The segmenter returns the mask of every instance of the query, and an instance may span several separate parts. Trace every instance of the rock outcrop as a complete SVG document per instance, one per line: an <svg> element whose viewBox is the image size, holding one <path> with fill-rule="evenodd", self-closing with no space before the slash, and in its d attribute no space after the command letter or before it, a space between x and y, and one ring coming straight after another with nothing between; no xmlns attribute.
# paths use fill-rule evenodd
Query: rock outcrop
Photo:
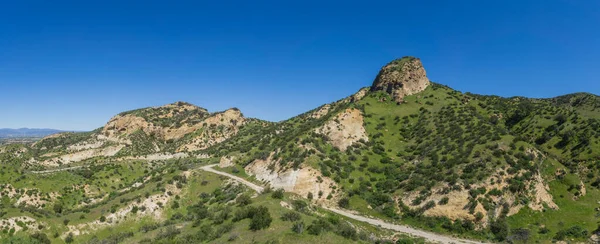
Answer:
<svg viewBox="0 0 600 244"><path fill-rule="evenodd" d="M360 110L352 108L353 109L347 109L338 114L334 119L328 121L323 126L316 129L314 132L327 136L329 143L341 150L344 151L352 144L361 140L368 141L368 137L365 129L363 125L364 122L362 114Z"/></svg>
<svg viewBox="0 0 600 244"><path fill-rule="evenodd" d="M372 91L376 91L383 90L390 94L396 102L402 102L404 97L410 95L415 94L424 90L429 86L430 82L426 75L426 72L420 60L420 59L412 57L403 57L403 58L395 60L389 63L382 68L376 78L371 88Z"/></svg>
<svg viewBox="0 0 600 244"><path fill-rule="evenodd" d="M178 102L177 103L169 104L159 107L141 109L122 113L112 118L103 128L102 134L108 137L118 137L122 135L128 135L140 130L144 132L148 135L153 135L164 140L174 139L178 139L188 134L193 132L202 126L199 122L209 116L209 114L206 109L195 106L188 103Z"/></svg>
<svg viewBox="0 0 600 244"><path fill-rule="evenodd" d="M268 183L272 188L279 189L284 189L285 191L294 193L307 198L310 193L315 201L321 203L333 202L335 201L327 198L330 194L333 198L335 194L334 189L338 188L335 182L331 179L325 176L318 170L306 165L298 169L288 168L283 170L280 166L280 160L273 160L273 153L265 160L257 159L245 167L245 172L261 181Z"/></svg>

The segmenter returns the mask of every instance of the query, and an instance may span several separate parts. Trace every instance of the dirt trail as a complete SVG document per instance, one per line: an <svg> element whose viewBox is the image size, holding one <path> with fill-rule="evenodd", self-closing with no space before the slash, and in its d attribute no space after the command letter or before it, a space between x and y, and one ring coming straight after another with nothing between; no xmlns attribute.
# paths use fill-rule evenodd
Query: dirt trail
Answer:
<svg viewBox="0 0 600 244"><path fill-rule="evenodd" d="M38 171L30 171L31 173L36 174L44 174L57 172L69 170L81 168L84 166L76 166L72 167L64 168L48 170Z"/></svg>
<svg viewBox="0 0 600 244"><path fill-rule="evenodd" d="M200 169L206 171L225 176L240 182L246 185L259 193L261 193L264 189L264 188L246 180L242 178L223 172L213 169L213 167L219 165L217 164L211 164L213 165L209 165L200 167Z"/></svg>
<svg viewBox="0 0 600 244"><path fill-rule="evenodd" d="M417 237L421 237L433 242L444 243L459 243L478 244L482 244L483 242L461 239L425 231L402 225L388 223L382 220L357 215L345 210L333 208L323 207L325 209L352 219L363 222L383 228L411 235ZM213 167L219 165L217 164L200 167L200 169L206 171L225 176L240 182L260 193L264 190L264 188L253 183L233 175L213 169Z"/></svg>
<svg viewBox="0 0 600 244"><path fill-rule="evenodd" d="M420 237L424 238L430 241L442 243L462 243L477 244L481 244L484 242L472 241L473 240L460 239L449 236L442 235L425 231L402 225L392 224L379 219L375 219L357 215L344 210L333 208L323 207L323 208L335 213L339 214L352 219L363 222L383 228L388 229L395 231L409 234L413 236Z"/></svg>

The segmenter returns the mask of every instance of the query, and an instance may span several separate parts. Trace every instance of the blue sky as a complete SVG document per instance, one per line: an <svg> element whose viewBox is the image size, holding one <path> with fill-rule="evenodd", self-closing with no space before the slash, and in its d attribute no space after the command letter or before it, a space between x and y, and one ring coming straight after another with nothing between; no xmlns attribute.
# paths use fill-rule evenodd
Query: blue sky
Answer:
<svg viewBox="0 0 600 244"><path fill-rule="evenodd" d="M381 66L395 58L409 55L421 57L430 79L465 92L511 96L549 97L582 91L600 94L600 29L600 1L269 1L24 1L0 1L0 127L45 127L74 130L90 130L101 126L120 111L181 101L187 101L214 111L237 107L247 116L275 121L282 120L351 94L362 87L370 85Z"/></svg>

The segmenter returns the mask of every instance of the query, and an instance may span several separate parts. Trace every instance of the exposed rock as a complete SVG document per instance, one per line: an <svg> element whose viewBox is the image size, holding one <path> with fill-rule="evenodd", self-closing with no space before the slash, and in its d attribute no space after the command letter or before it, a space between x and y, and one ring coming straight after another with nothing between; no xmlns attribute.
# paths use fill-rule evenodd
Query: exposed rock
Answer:
<svg viewBox="0 0 600 244"><path fill-rule="evenodd" d="M300 169L281 169L278 161L273 161L272 158L273 153L267 160L256 160L248 165L245 169L247 174L255 176L256 179L267 182L269 183L271 187L278 189L283 189L288 192L292 192L306 198L310 192L317 202L327 202L326 196L333 193L332 187L335 186L335 182L329 178L322 175L319 171L307 166ZM268 167L273 164L275 168Z"/></svg>
<svg viewBox="0 0 600 244"><path fill-rule="evenodd" d="M32 218L28 216L20 216L16 217L13 217L5 219L0 219L0 229L8 230L13 228L16 232L21 231L24 229L22 225L27 227L28 230L36 230L38 225L36 219ZM23 224L18 224L21 223Z"/></svg>
<svg viewBox="0 0 600 244"><path fill-rule="evenodd" d="M340 113L333 119L328 121L321 127L316 129L316 133L322 134L328 137L329 143L343 151L347 150L347 147L360 140L368 141L368 137L365 129L363 125L363 117L359 109L350 108Z"/></svg>
<svg viewBox="0 0 600 244"><path fill-rule="evenodd" d="M61 195L55 192L47 193L43 193L38 189L22 188L18 189L9 184L5 185L0 185L0 199L4 196L12 199L16 199L14 206L17 207L21 205L24 205L40 209L42 209L44 205L56 199Z"/></svg>
<svg viewBox="0 0 600 244"><path fill-rule="evenodd" d="M221 157L219 165L220 168L224 168L234 166L234 161L232 161L236 158L233 156L225 156Z"/></svg>
<svg viewBox="0 0 600 244"><path fill-rule="evenodd" d="M131 202L127 205L114 213L107 214L105 221L96 220L91 222L78 224L79 225L68 225L69 231L62 234L63 239L69 232L76 236L90 233L96 230L115 225L130 220L138 220L146 216L156 220L160 220L164 219L165 206L177 195L182 194L182 190L176 187L176 181L172 184L165 185L165 192L147 197L140 202ZM135 206L145 210L143 211L139 210L134 214L132 211ZM189 171L181 172L181 175L189 176ZM134 184L134 187L138 187L141 185Z"/></svg>
<svg viewBox="0 0 600 244"><path fill-rule="evenodd" d="M554 203L552 195L548 192L549 188L544 182L540 174L537 174L534 179L534 188L535 192L534 199L530 202L529 207L534 210L540 211L543 210L544 206L545 203L549 208L554 209L559 209L559 207Z"/></svg>
<svg viewBox="0 0 600 244"><path fill-rule="evenodd" d="M318 119L325 115L327 115L329 113L331 106L332 105L327 104L325 105L324 105L310 115L311 118Z"/></svg>
<svg viewBox="0 0 600 244"><path fill-rule="evenodd" d="M581 196L585 196L587 193L587 191L585 185L583 181L580 181L581 190L580 188L580 190Z"/></svg>
<svg viewBox="0 0 600 244"><path fill-rule="evenodd" d="M365 88L361 88L360 90L353 94L341 100L342 103L345 103L356 102L360 100L366 96L370 89L370 87L363 87Z"/></svg>
<svg viewBox="0 0 600 244"><path fill-rule="evenodd" d="M118 138L123 135L128 135L140 130L148 135L152 135L164 140L177 139L181 138L187 134L193 132L202 126L201 121L209 115L206 109L195 106L188 103L178 102L177 103L169 104L159 107L141 109L122 113L112 118L103 128L102 134L110 138Z"/></svg>
<svg viewBox="0 0 600 244"><path fill-rule="evenodd" d="M58 157L51 158L40 162L41 165L48 166L58 166L62 164L68 164L85 160L90 158L99 157L108 157L113 156L119 152L125 145L118 145L114 146L109 146L104 148L94 149L90 149L73 153L64 154Z"/></svg>
<svg viewBox="0 0 600 244"><path fill-rule="evenodd" d="M155 127L155 126L144 119L144 118L136 116L132 114L128 114L124 115L118 115L110 119L108 123L103 127L102 134L110 138L118 137L123 134L128 135L136 131L141 130L148 134L154 133L159 131L160 129Z"/></svg>
<svg viewBox="0 0 600 244"><path fill-rule="evenodd" d="M437 205L435 207L425 212L425 216L435 216L439 217L443 216L448 218L452 220L461 219L475 220L474 215L470 214L468 209L465 209L465 207L469 202L469 195L468 191L464 190L463 191L453 192L446 195L435 195L426 201L434 201ZM475 207L475 213L480 212L484 214L487 212L480 203ZM443 197L448 197L448 203L444 205L437 204Z"/></svg>
<svg viewBox="0 0 600 244"><path fill-rule="evenodd" d="M432 195L423 200L420 204L416 205L410 204L421 194L417 191L406 194L401 200L412 209L417 209L423 207L430 201L434 201L437 204L432 208L427 210L423 213L427 216L446 217L452 220L461 219L475 220L474 214L481 212L484 218L478 223L482 226L488 226L490 212L486 211L481 203L478 202L472 215L467 207L470 201L470 197L469 190L463 189L459 191L452 191L446 194L442 193L442 187L432 189ZM488 191L497 190L504 192L499 196L492 195L488 196L492 203L498 206L495 211L490 214L497 217L502 213L502 204L507 203L509 207L507 216L511 216L518 213L524 206L518 203L514 194L504 191L508 186L508 182L513 175L509 174L505 171L499 170L491 176L480 183L471 186L472 189L483 187ZM528 205L532 210L541 211L544 209L544 204L553 209L558 209L558 206L553 202L552 197L548 192L548 186L544 184L541 176L538 173L531 182L535 186L530 192L533 200ZM448 203L443 205L438 203L443 197L448 197Z"/></svg>
<svg viewBox="0 0 600 244"><path fill-rule="evenodd" d="M220 113L216 113L207 118L201 123L199 125L197 129L201 130L198 135L194 136L192 140L178 148L177 151L192 151L201 150L222 142L236 134L237 134L241 125L245 124L246 120L240 110L233 108Z"/></svg>
<svg viewBox="0 0 600 244"><path fill-rule="evenodd" d="M128 160L141 160L150 161L163 160L176 159L180 159L189 157L188 153L183 153L179 152L181 153L173 153L175 154L167 153L161 153L151 154L139 156L132 156L122 157L118 159L117 160L117 161Z"/></svg>
<svg viewBox="0 0 600 244"><path fill-rule="evenodd" d="M424 90L429 86L430 82L426 75L426 72L420 60L420 59L412 57L405 57L392 61L383 67L380 71L372 85L371 90L374 91L383 90L390 94L396 102L402 102L404 97L410 95L415 94Z"/></svg>
<svg viewBox="0 0 600 244"><path fill-rule="evenodd" d="M355 102L361 100L368 92L369 90L370 89L365 87L361 89L350 97L351 98L350 102Z"/></svg>

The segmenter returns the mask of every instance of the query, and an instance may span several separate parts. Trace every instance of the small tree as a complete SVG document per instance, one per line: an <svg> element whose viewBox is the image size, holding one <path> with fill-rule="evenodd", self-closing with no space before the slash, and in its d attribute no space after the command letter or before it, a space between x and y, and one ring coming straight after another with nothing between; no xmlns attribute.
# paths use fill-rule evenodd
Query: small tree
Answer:
<svg viewBox="0 0 600 244"><path fill-rule="evenodd" d="M268 208L267 208L263 206L259 206L253 216L251 220L250 226L250 230L256 231L259 230L264 229L269 227L272 221L272 217L270 215Z"/></svg>
<svg viewBox="0 0 600 244"><path fill-rule="evenodd" d="M298 234L302 234L304 230L304 222L300 222L302 221L298 222L295 222L292 227L292 231Z"/></svg>
<svg viewBox="0 0 600 244"><path fill-rule="evenodd" d="M63 205L60 203L55 203L53 207L54 212L58 213L58 214L62 213L63 209Z"/></svg>
<svg viewBox="0 0 600 244"><path fill-rule="evenodd" d="M72 243L74 241L73 234L71 233L69 233L65 239L65 242L68 243Z"/></svg>
<svg viewBox="0 0 600 244"><path fill-rule="evenodd" d="M236 199L236 203L240 206L244 206L248 205L252 203L250 196L246 194L242 194Z"/></svg>
<svg viewBox="0 0 600 244"><path fill-rule="evenodd" d="M482 220L484 216L483 213L479 212L478 211L475 215L475 220L478 222Z"/></svg>
<svg viewBox="0 0 600 244"><path fill-rule="evenodd" d="M271 198L279 199L283 199L284 195L284 190L282 189L278 189L274 191L271 196L273 197Z"/></svg>
<svg viewBox="0 0 600 244"><path fill-rule="evenodd" d="M350 202L349 198L345 197L341 199L338 202L338 206L342 208L348 208L350 204Z"/></svg>

